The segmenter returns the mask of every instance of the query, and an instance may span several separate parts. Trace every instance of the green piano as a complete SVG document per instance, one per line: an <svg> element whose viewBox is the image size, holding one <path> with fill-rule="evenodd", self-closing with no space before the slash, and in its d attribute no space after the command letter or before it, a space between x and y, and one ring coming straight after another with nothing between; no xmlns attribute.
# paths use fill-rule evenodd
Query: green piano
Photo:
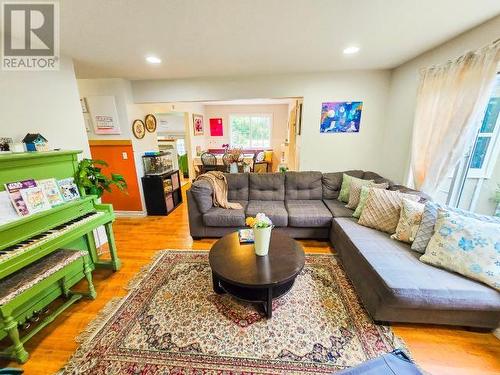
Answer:
<svg viewBox="0 0 500 375"><path fill-rule="evenodd" d="M0 356L16 360L22 363L29 358L23 344L38 332L69 306L83 297L95 298L96 294L92 281L92 271L97 267L109 268L117 271L120 267L120 261L117 255L112 227L115 216L111 205L98 203L95 196L86 196L81 190L81 198L33 215L18 218L0 226L0 341L8 336L10 344L7 348L0 348ZM78 155L82 151L49 151L41 152L0 154L0 192L5 189L4 183L29 179L36 180L50 178L62 179L73 176L78 166ZM104 225L108 239L110 258L100 259L92 230ZM88 286L88 292L75 292L70 289L82 279L86 279ZM48 309L49 304L61 296L65 301L53 311Z"/></svg>

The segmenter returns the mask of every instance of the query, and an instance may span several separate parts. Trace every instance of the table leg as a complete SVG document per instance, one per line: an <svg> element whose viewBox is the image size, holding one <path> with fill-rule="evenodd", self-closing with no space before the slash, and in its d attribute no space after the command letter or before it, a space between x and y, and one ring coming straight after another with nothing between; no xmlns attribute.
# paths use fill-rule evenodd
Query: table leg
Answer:
<svg viewBox="0 0 500 375"><path fill-rule="evenodd" d="M268 288L267 295L267 300L265 304L266 315L268 319L272 317L272 302L273 292L272 294L273 289L272 288Z"/></svg>
<svg viewBox="0 0 500 375"><path fill-rule="evenodd" d="M216 275L212 272L212 275L213 289L216 294L224 294L225 292L221 287L219 283L219 281Z"/></svg>

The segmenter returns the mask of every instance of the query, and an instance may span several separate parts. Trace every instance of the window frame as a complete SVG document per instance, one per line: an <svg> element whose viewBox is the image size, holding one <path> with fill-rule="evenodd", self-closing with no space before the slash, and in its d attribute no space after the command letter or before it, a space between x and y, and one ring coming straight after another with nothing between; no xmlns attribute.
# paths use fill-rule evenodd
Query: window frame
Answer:
<svg viewBox="0 0 500 375"><path fill-rule="evenodd" d="M479 130L470 151L469 155L471 164L473 158L478 139L481 138L490 138L486 153L481 168L468 168L467 174L467 178L482 178L487 179L491 178L497 159L491 156L500 155L500 113L496 120L496 123L493 132L489 133L484 133ZM500 73L497 73L495 88L490 98L495 97L500 97ZM483 115L481 119L481 127L482 127L485 115Z"/></svg>
<svg viewBox="0 0 500 375"><path fill-rule="evenodd" d="M273 147L272 146L273 126L273 113L269 113L263 112L265 113L245 112L239 112L235 113L229 113L229 144L233 147L240 147L244 149L255 150L259 150ZM233 130L232 125L232 119L235 117L249 117L250 119L253 117L265 117L269 118L270 129L269 136L269 146L252 146L252 127L250 126L250 147L245 147L233 144L232 141ZM251 125L251 119L250 122Z"/></svg>

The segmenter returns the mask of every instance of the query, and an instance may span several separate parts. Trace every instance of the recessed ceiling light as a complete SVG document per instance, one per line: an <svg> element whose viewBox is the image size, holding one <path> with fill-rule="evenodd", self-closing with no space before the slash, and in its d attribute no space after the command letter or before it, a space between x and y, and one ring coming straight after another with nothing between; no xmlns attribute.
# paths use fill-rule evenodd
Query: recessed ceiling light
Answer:
<svg viewBox="0 0 500 375"><path fill-rule="evenodd" d="M161 63L162 60L159 58L155 56L147 56L146 59L147 62L153 64L157 64Z"/></svg>
<svg viewBox="0 0 500 375"><path fill-rule="evenodd" d="M352 54L354 54L360 51L360 48L356 46L349 46L343 50L343 53L347 55Z"/></svg>

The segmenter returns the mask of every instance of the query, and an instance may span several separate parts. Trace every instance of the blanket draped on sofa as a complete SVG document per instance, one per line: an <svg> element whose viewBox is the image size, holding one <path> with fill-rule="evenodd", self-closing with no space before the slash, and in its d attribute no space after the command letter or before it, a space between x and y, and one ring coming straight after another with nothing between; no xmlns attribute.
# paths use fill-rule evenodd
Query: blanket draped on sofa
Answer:
<svg viewBox="0 0 500 375"><path fill-rule="evenodd" d="M228 187L226 178L222 172L218 171L210 171L206 173L199 176L196 180L204 180L210 183L212 187L213 191L213 206L229 209L242 209L241 204L237 203L233 203L228 201Z"/></svg>

